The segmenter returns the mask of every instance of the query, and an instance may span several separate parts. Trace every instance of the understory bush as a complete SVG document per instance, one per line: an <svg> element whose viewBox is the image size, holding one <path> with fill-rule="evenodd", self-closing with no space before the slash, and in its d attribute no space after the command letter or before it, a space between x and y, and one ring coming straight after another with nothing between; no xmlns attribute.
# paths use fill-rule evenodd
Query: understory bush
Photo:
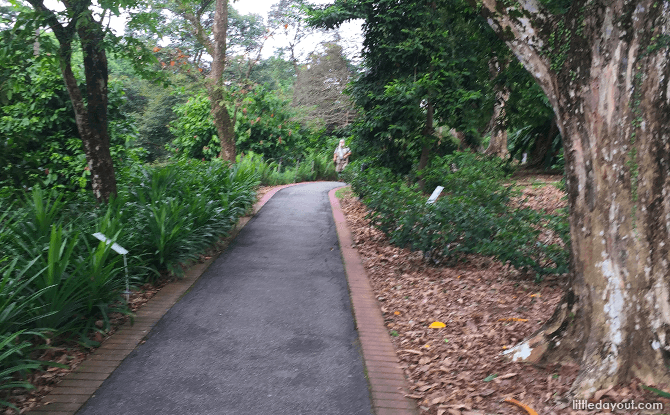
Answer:
<svg viewBox="0 0 670 415"><path fill-rule="evenodd" d="M302 160L297 161L295 165L291 166L282 166L281 162L271 161L266 161L261 155L251 152L238 157L236 166L240 169L252 171L257 175L261 184L269 186L286 184L306 181L329 180L337 180L337 175L331 154L309 154Z"/></svg>
<svg viewBox="0 0 670 415"><path fill-rule="evenodd" d="M426 195L419 191L417 186L408 185L386 168L370 168L362 172L354 165L347 177L353 190L370 210L368 216L372 224L387 234L393 244L424 252L425 256L433 259L460 260L467 254L479 254L494 257L521 270L535 272L539 281L542 274L567 272L567 230L565 217L547 215L528 208L521 208L512 198L514 194L513 187L503 185L503 181L512 172L496 166L497 160L484 159L472 154L457 153L435 160L424 173L430 189L437 185L444 186L443 194L434 204L428 204ZM563 246L543 243L539 238L542 227L548 227L563 238Z"/></svg>
<svg viewBox="0 0 670 415"><path fill-rule="evenodd" d="M103 329L109 328L109 316L111 312L130 313L123 296L126 284L123 258L111 249L111 245L98 240L91 235L99 231L128 250L127 258L131 285L139 285L161 274L182 275L182 264L188 264L230 231L255 200L255 188L258 184L256 171L229 166L219 161L203 162L192 160L160 167L133 166L120 171L118 196L105 205L97 205L92 196L52 189L49 193L36 186L23 200L11 203L7 200L0 200L0 272L0 405L3 405L2 389L24 385L17 376L45 363L30 360L30 353L36 346L35 340L47 333L51 336L64 336L90 346L87 334L96 329L96 321L103 320Z"/></svg>

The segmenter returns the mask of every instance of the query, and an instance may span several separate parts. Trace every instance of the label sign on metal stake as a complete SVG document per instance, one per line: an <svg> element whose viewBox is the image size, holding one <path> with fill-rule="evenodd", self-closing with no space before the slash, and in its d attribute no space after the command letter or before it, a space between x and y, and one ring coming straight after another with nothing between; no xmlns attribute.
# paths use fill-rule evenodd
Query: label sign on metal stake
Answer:
<svg viewBox="0 0 670 415"><path fill-rule="evenodd" d="M124 293L128 303L130 294L129 285L129 276L126 256L129 251L114 242L102 233L98 232L93 234L94 237L103 242L107 245L111 245L111 249L117 253L122 255L124 260L125 276L125 281L126 289Z"/></svg>
<svg viewBox="0 0 670 415"><path fill-rule="evenodd" d="M431 204L435 202L443 190L445 188L442 186L437 186L429 198L427 202L427 204Z"/></svg>

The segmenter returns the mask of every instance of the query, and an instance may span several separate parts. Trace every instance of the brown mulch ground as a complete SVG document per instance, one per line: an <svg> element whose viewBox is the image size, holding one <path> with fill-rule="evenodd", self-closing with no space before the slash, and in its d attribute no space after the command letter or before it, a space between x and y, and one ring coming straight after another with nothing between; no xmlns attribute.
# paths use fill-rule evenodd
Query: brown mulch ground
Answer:
<svg viewBox="0 0 670 415"><path fill-rule="evenodd" d="M348 191L341 200L349 226L381 308L387 326L412 391L410 396L416 399L423 413L432 415L517 414L531 413L503 401L507 398L513 398L527 405L539 414L584 414L597 412L572 411L565 397L577 374L578 366L556 364L545 366L509 362L500 355L504 350L518 343L538 329L551 315L566 287L566 276L549 276L540 283L491 258L473 256L453 267L429 265L422 254L392 246L382 232L372 227L366 217L366 207ZM565 206L564 193L552 185L541 186L536 183L523 187L520 201L526 206L549 213ZM630 400L652 402L661 400L641 390L634 383L601 393L603 399L615 402ZM445 323L443 328L430 328L433 322Z"/></svg>

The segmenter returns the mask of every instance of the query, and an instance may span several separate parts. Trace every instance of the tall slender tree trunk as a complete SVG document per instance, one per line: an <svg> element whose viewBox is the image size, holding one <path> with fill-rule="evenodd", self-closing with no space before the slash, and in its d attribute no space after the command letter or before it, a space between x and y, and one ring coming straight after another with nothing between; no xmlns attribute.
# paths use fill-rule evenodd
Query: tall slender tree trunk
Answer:
<svg viewBox="0 0 670 415"><path fill-rule="evenodd" d="M210 53L213 59L210 73L208 77L208 89L209 97L212 109L211 111L220 141L221 147L219 157L227 161L235 162L236 152L236 143L234 131L234 126L232 122L227 108L225 104L225 86L223 78L223 74L226 63L226 57L228 18L228 0L216 0L215 7L215 13L213 29L213 40Z"/></svg>
<svg viewBox="0 0 670 415"><path fill-rule="evenodd" d="M205 48L212 58L211 71L207 77L207 87L211 108L211 112L220 142L220 150L219 157L234 163L236 155L236 142L233 123L226 105L226 86L223 79L223 75L226 65L227 34L228 24L228 0L216 0L215 7L214 21L212 30L213 38L210 40L202 24L201 18L207 7L201 6L195 14L188 12L189 6L182 2L177 2L177 8L172 10L180 14L191 23L194 36ZM211 3L202 3L206 5Z"/></svg>
<svg viewBox="0 0 670 415"><path fill-rule="evenodd" d="M669 385L670 325L670 131L670 2L651 0L575 0L567 14L551 17L537 0L524 0L510 7L494 0L484 0L482 11L542 87L552 105L564 142L570 214L571 244L571 289L564 303L557 311L553 323L510 352L515 359L536 359L546 350L551 350L547 357L569 354L582 364L572 391L579 396L591 396L595 391L638 377L646 384Z"/></svg>

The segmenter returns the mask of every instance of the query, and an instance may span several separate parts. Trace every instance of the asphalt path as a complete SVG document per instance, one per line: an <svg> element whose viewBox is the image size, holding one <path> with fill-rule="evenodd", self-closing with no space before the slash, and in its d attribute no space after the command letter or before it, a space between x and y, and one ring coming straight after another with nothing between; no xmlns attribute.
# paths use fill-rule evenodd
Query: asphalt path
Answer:
<svg viewBox="0 0 670 415"><path fill-rule="evenodd" d="M322 182L292 186L279 191L241 231L225 252L206 271L187 294L154 326L144 344L137 347L110 376L77 414L82 415L166 414L325 415L373 414L341 257L327 192L343 183Z"/></svg>

